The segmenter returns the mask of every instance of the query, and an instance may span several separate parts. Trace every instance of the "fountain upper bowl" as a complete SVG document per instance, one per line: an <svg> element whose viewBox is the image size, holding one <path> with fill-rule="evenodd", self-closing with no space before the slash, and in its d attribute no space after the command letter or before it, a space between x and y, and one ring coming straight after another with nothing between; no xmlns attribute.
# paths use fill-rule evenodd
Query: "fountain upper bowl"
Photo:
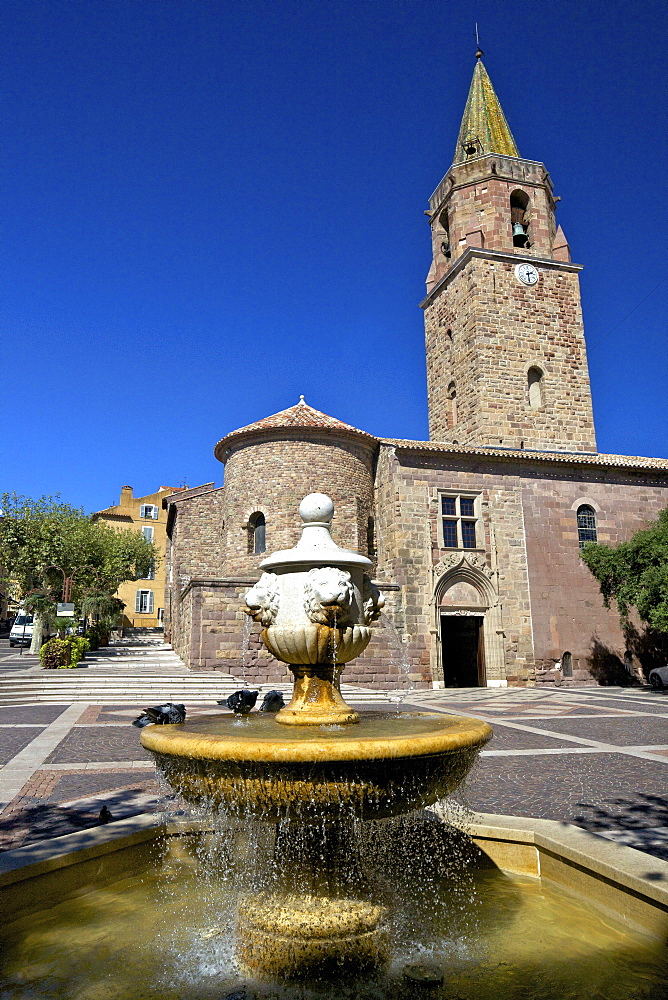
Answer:
<svg viewBox="0 0 668 1000"><path fill-rule="evenodd" d="M145 727L140 742L155 755L157 764L173 787L187 800L273 818L285 814L305 819L349 810L367 819L394 815L431 804L451 792L464 780L480 749L492 736L491 726L479 720L436 713L362 712L356 726L292 726L288 731L271 717L257 712L240 720L227 714L204 715L182 724Z"/></svg>

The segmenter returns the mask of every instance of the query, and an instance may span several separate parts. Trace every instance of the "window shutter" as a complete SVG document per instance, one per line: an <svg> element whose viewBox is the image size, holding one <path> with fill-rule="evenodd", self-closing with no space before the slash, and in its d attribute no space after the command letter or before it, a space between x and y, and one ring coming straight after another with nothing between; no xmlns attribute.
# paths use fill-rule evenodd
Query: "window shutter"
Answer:
<svg viewBox="0 0 668 1000"><path fill-rule="evenodd" d="M137 591L136 594L135 608L135 612L138 613L141 611L141 591Z"/></svg>
<svg viewBox="0 0 668 1000"><path fill-rule="evenodd" d="M146 518L146 505L141 505L140 508L140 517L144 518L145 516Z"/></svg>
<svg viewBox="0 0 668 1000"><path fill-rule="evenodd" d="M154 594L152 591L148 591L147 593L148 599L147 613L152 613L154 609Z"/></svg>
<svg viewBox="0 0 668 1000"><path fill-rule="evenodd" d="M154 505L152 509L152 517L157 520L159 515L159 511L158 507Z"/></svg>

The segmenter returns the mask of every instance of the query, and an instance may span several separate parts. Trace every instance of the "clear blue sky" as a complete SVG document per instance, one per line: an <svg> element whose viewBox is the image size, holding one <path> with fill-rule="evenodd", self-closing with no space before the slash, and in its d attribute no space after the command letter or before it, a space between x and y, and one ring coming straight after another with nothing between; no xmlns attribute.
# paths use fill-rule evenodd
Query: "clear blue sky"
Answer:
<svg viewBox="0 0 668 1000"><path fill-rule="evenodd" d="M428 436L421 300L430 256L426 201L450 164L474 62L474 22L478 21L485 62L523 156L545 162L561 200L558 216L582 271L583 304L600 451L668 457L668 360L666 274L666 7L663 0L600 3L550 0L188 0L3 0L4 115L2 304L4 403L2 488L34 495L60 492L65 500L90 510L116 503L121 485L132 484L136 496L185 481L192 485L223 478L211 448L226 432L296 403L300 393L314 406L377 435L420 439Z"/></svg>

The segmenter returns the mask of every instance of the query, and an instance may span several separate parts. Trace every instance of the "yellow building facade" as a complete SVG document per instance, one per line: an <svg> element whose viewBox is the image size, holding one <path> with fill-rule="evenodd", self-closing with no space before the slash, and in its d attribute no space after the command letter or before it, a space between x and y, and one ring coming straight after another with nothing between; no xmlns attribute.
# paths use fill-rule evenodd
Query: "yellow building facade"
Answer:
<svg viewBox="0 0 668 1000"><path fill-rule="evenodd" d="M161 628L163 623L165 600L165 564L167 512L162 507L163 498L189 487L162 487L153 494L134 498L132 486L122 486L119 503L94 514L92 519L104 521L118 530L133 530L141 532L147 540L155 545L158 556L156 564L145 579L124 582L118 589L116 595L125 605L123 616L123 626L139 628Z"/></svg>

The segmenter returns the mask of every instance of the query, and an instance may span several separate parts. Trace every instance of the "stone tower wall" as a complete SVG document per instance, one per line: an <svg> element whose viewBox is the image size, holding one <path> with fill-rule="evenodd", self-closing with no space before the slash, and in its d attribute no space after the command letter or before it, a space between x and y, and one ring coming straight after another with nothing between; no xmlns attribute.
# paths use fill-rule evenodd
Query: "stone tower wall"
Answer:
<svg viewBox="0 0 668 1000"><path fill-rule="evenodd" d="M425 305L425 323L430 439L478 445L545 450L596 451L596 444L576 266L535 260L540 279L534 286L523 285L515 275L516 260L472 250ZM529 405L528 371L535 366L543 372L540 407ZM454 384L456 411L451 398Z"/></svg>
<svg viewBox="0 0 668 1000"><path fill-rule="evenodd" d="M452 166L430 199L429 213L432 232L433 263L427 283L429 291L469 246L517 254L522 259L526 257L552 257L556 232L555 207L550 178L542 163L492 154ZM525 221L531 246L527 249L514 248L511 217L510 198L515 191L522 192L529 200ZM449 233L450 257L446 257L442 249L445 233Z"/></svg>
<svg viewBox="0 0 668 1000"><path fill-rule="evenodd" d="M301 535L301 523L298 513L299 503L307 493L323 492L332 498L335 508L332 532L338 545L367 554L368 523L372 514L374 447L324 432L300 428L301 440L291 431L277 431L271 440L262 439L240 444L228 457L225 468L225 575L229 577L249 577L257 580L260 573L259 564L265 556L249 553L249 517L256 512L263 512L266 522L266 554L294 546Z"/></svg>

